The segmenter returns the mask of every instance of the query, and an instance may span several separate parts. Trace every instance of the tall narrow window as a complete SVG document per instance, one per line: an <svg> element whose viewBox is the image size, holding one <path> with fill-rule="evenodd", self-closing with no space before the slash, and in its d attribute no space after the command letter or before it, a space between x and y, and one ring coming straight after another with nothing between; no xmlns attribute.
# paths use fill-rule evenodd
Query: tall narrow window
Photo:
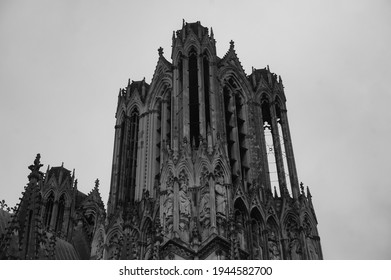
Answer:
<svg viewBox="0 0 391 280"><path fill-rule="evenodd" d="M166 144L169 144L171 141L171 102L172 98L171 94L171 90L170 89L167 93L167 98L166 96L167 104L167 108L166 125L167 126L166 133L165 137L166 139Z"/></svg>
<svg viewBox="0 0 391 280"><path fill-rule="evenodd" d="M199 146L200 125L199 122L199 109L198 76L197 53L194 49L191 49L189 53L189 111L190 139L190 143L195 145L194 149Z"/></svg>
<svg viewBox="0 0 391 280"><path fill-rule="evenodd" d="M136 177L137 159L138 137L139 113L136 108L131 114L129 121L128 131L127 136L128 136L127 140L126 155L127 160L126 161L126 166L127 164L125 175L126 173L125 182L125 203L133 202L135 194Z"/></svg>
<svg viewBox="0 0 391 280"><path fill-rule="evenodd" d="M264 132L266 146L266 150L268 165L270 182L272 187L276 187L279 186L279 182L278 178L276 158L275 149L274 145L273 140L272 122L270 110L270 104L267 98L263 97L261 103L262 116ZM279 192L279 188L275 188L278 190Z"/></svg>
<svg viewBox="0 0 391 280"><path fill-rule="evenodd" d="M235 130L234 132L235 127L235 123L231 90L226 86L223 89L224 101L225 117L226 139L227 145L228 155L230 162L232 177L232 183L238 178L238 166L237 159L235 156Z"/></svg>
<svg viewBox="0 0 391 280"><path fill-rule="evenodd" d="M277 122L279 135L279 139L282 152L282 158L284 170L285 182L286 182L288 191L291 191L291 185L290 181L288 165L287 156L285 149L285 141L282 128L283 125L281 115L281 111L280 107L278 103L277 102L275 107L276 109Z"/></svg>
<svg viewBox="0 0 391 280"><path fill-rule="evenodd" d="M47 199L45 207L44 221L44 225L46 229L49 229L51 220L51 218L53 210L54 200L54 196L52 192L51 192Z"/></svg>
<svg viewBox="0 0 391 280"><path fill-rule="evenodd" d="M249 167L247 161L247 154L246 141L245 120L244 107L243 109L244 103L242 97L238 94L235 95L236 115L236 120L238 132L239 147L239 151L241 164L241 172L243 179L247 181L247 177L249 169Z"/></svg>
<svg viewBox="0 0 391 280"><path fill-rule="evenodd" d="M178 107L177 110L176 115L172 116L174 117L173 121L176 125L173 128L175 132L177 129L181 129L184 127L183 120L183 61L182 54L179 54L178 69L178 99L177 103L176 103ZM178 139L181 143L182 139L182 135L183 134L179 133L179 139ZM173 107L174 109L174 104Z"/></svg>
<svg viewBox="0 0 391 280"><path fill-rule="evenodd" d="M203 74L204 88L204 92L205 112L205 116L206 128L207 130L210 125L210 108L209 89L209 63L207 55L207 54L205 51L203 58Z"/></svg>
<svg viewBox="0 0 391 280"><path fill-rule="evenodd" d="M248 157L248 150L246 144L246 127L245 129L246 116L244 106L244 101L240 89L231 77L227 82L223 89L224 101L226 134L228 153L230 160L232 179L233 183L237 178L241 178L247 185L243 185L246 189L248 185L247 178L249 169L247 157Z"/></svg>
<svg viewBox="0 0 391 280"><path fill-rule="evenodd" d="M156 140L155 157L156 161L155 162L154 175L153 173L155 179L158 179L160 171L161 165L161 157L162 145L164 145L165 139L163 134L165 133L165 122L164 120L166 112L165 108L166 104L165 104L164 100L157 104L156 129L155 142Z"/></svg>
<svg viewBox="0 0 391 280"><path fill-rule="evenodd" d="M119 196L119 188L121 184L121 176L120 175L122 171L124 164L125 157L123 153L124 153L125 147L124 149L125 133L125 119L123 119L121 124L120 127L120 138L118 156L118 171L117 182L116 187L117 185L116 194L116 198L115 205L118 205Z"/></svg>
<svg viewBox="0 0 391 280"><path fill-rule="evenodd" d="M64 220L65 204L65 196L63 193L60 198L58 204L58 208L57 217L56 221L55 232L58 232L62 230L63 220Z"/></svg>

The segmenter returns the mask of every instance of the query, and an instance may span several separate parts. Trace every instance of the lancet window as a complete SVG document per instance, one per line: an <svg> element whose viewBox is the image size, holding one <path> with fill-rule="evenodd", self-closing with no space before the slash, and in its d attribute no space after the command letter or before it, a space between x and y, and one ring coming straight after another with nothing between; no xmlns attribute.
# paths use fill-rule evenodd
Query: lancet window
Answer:
<svg viewBox="0 0 391 280"><path fill-rule="evenodd" d="M199 94L198 89L199 85L198 78L198 69L197 54L196 49L192 48L189 53L188 69L189 73L189 115L190 137L190 143L195 145L194 149L199 146L200 127L199 110Z"/></svg>
<svg viewBox="0 0 391 280"><path fill-rule="evenodd" d="M131 114L127 123L126 151L125 178L125 203L131 202L134 200L136 180L137 155L138 141L139 117L139 113L137 109L134 109Z"/></svg>
<svg viewBox="0 0 391 280"><path fill-rule="evenodd" d="M246 181L249 169L247 157L248 151L246 144L246 119L244 99L239 88L231 77L223 88L224 101L225 117L226 139L231 168L232 178L233 183L239 178L240 178Z"/></svg>
<svg viewBox="0 0 391 280"><path fill-rule="evenodd" d="M51 219L53 210L54 202L54 196L53 192L51 192L47 199L45 206L44 223L45 228L48 229L50 226Z"/></svg>
<svg viewBox="0 0 391 280"><path fill-rule="evenodd" d="M55 232L61 231L64 219L65 207L65 196L66 195L62 194L58 202L57 219L56 218Z"/></svg>

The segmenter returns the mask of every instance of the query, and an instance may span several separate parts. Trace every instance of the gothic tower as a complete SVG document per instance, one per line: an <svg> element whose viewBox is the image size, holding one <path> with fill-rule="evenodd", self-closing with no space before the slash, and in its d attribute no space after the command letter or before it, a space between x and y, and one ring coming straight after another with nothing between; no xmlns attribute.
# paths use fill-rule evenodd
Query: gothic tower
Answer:
<svg viewBox="0 0 391 280"><path fill-rule="evenodd" d="M162 48L158 49L159 59L150 85L143 81L129 81L127 87L119 91L115 130L112 173L108 207L108 218L103 242L105 259L322 259L320 240L317 229L317 222L309 190L305 192L303 185L299 185L288 122L284 89L281 78L270 72L269 68L252 70L251 75L246 75L235 52L232 40L228 51L221 59L216 53L216 43L213 32L199 23L183 23L182 29L173 33L171 61L165 59Z"/></svg>

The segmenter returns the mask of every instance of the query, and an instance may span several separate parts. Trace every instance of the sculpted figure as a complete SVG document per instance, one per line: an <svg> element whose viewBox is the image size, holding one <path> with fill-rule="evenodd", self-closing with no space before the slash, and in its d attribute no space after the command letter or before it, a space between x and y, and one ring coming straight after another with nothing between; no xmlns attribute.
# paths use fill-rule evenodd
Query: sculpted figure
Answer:
<svg viewBox="0 0 391 280"><path fill-rule="evenodd" d="M209 185L206 185L206 190L205 190L200 202L200 221L202 221L209 216L210 210L210 206L209 208L210 202Z"/></svg>
<svg viewBox="0 0 391 280"><path fill-rule="evenodd" d="M173 193L171 188L168 188L167 191L166 198L164 204L164 213L166 213L166 217L168 218L168 217L172 216L173 208Z"/></svg>
<svg viewBox="0 0 391 280"><path fill-rule="evenodd" d="M215 184L216 205L216 212L221 214L225 216L226 214L226 190L224 184L223 186L223 182L222 177L218 177Z"/></svg>
<svg viewBox="0 0 391 280"><path fill-rule="evenodd" d="M180 184L179 195L180 211L181 215L188 217L190 216L190 200L187 193L188 187L186 183L187 182L181 181Z"/></svg>

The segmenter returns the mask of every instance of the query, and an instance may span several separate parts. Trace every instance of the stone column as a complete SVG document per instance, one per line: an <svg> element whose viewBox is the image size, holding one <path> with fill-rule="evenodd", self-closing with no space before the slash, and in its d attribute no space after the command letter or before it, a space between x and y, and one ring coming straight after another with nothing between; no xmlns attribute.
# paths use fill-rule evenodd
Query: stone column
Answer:
<svg viewBox="0 0 391 280"><path fill-rule="evenodd" d="M300 191L299 190L299 185L297 173L294 156L292 143L290 133L287 115L287 110L285 110L281 109L281 123L284 140L285 150L287 158L287 162L289 171L289 175L291 184L292 192L294 199L297 199L299 195Z"/></svg>
<svg viewBox="0 0 391 280"><path fill-rule="evenodd" d="M216 217L217 213L216 208L215 188L215 177L213 173L211 173L208 175L208 179L210 191L210 215L211 227L209 233L210 234L216 234L217 232L216 221Z"/></svg>
<svg viewBox="0 0 391 280"><path fill-rule="evenodd" d="M174 197L173 204L173 233L175 238L179 238L179 220L180 216L179 209L179 181L177 177L175 177L174 180L174 194L173 199Z"/></svg>

